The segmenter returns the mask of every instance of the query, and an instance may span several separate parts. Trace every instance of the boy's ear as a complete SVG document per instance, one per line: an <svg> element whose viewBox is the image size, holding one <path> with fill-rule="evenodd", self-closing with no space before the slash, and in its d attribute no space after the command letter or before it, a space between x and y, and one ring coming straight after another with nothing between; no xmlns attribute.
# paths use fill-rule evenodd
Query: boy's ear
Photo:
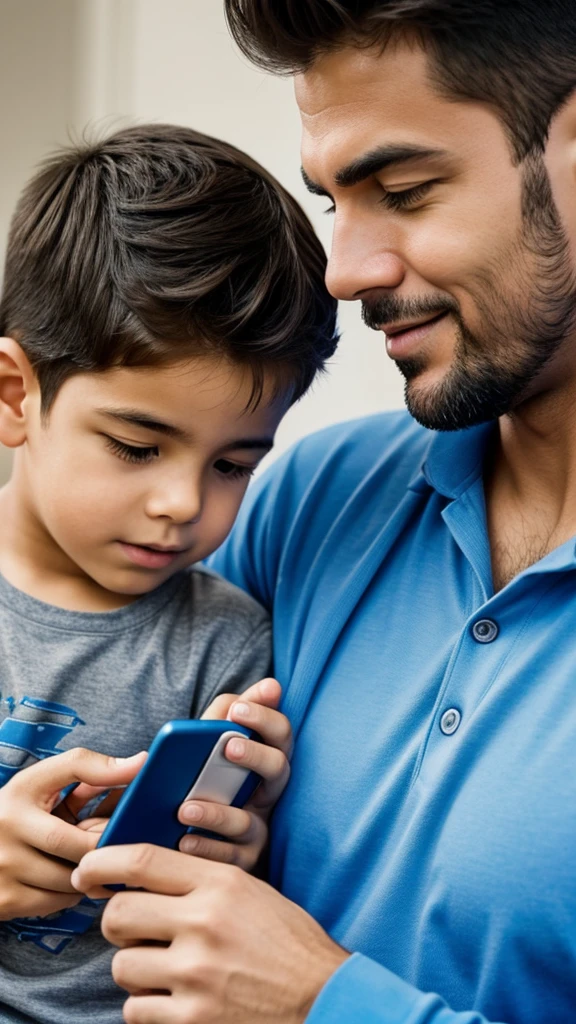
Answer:
<svg viewBox="0 0 576 1024"><path fill-rule="evenodd" d="M26 399L39 392L37 380L27 357L18 342L8 337L0 337L0 443L8 447L15 448L21 446L27 439Z"/></svg>

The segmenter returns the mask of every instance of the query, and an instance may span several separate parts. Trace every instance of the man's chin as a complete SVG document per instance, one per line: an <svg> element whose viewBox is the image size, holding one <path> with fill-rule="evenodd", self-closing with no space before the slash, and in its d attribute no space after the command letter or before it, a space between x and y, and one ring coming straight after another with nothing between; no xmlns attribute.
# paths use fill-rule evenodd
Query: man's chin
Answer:
<svg viewBox="0 0 576 1024"><path fill-rule="evenodd" d="M406 380L405 391L405 400L408 411L419 424L430 430L445 432L458 431L497 419L501 414L501 410L495 410L493 404L477 391L465 389L452 384L447 380L441 380L431 385L425 386L422 380Z"/></svg>

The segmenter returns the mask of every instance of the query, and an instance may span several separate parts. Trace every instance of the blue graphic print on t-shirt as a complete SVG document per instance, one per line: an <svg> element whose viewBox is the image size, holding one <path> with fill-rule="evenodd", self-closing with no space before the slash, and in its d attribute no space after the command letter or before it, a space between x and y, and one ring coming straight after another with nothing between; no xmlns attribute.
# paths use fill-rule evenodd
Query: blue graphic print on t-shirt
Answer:
<svg viewBox="0 0 576 1024"><path fill-rule="evenodd" d="M37 761L61 752L58 748L60 741L79 725L85 724L73 709L65 705L24 696L16 703L12 697L5 698L3 703L9 708L9 716L4 719L0 725L0 786L4 784L22 768Z"/></svg>
<svg viewBox="0 0 576 1024"><path fill-rule="evenodd" d="M62 752L58 744L79 725L86 724L71 707L57 703L24 696L17 702L11 697L6 697L3 702L10 714L0 724L0 787L9 781L18 771L38 761ZM98 914L103 902L84 899L76 906L46 918L19 918L2 923L2 927L15 934L22 941L30 941L51 953L60 953L76 934L84 933Z"/></svg>

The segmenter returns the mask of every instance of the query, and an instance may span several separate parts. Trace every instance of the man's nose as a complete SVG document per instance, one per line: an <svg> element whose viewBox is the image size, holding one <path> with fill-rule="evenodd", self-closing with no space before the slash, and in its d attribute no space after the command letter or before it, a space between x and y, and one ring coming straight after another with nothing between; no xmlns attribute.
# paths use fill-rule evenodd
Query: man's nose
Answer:
<svg viewBox="0 0 576 1024"><path fill-rule="evenodd" d="M364 228L360 231L355 231L352 224L339 228L336 224L325 279L328 290L335 298L348 301L362 299L365 292L372 290L396 289L402 284L406 271L403 259L392 247L367 234Z"/></svg>

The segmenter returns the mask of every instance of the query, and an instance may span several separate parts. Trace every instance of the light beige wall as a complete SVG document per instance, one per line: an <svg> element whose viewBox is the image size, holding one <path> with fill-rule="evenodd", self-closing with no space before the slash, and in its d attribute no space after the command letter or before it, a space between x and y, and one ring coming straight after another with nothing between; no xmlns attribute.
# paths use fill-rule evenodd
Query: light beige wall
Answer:
<svg viewBox="0 0 576 1024"><path fill-rule="evenodd" d="M68 127L71 123L75 73L74 14L74 0L0 0L0 136L2 143L2 155L0 167L0 252L3 266L5 241L12 210L22 185L36 163L45 153L66 140ZM10 453L0 447L0 482L9 472Z"/></svg>
<svg viewBox="0 0 576 1024"><path fill-rule="evenodd" d="M221 0L0 0L0 118L4 155L2 163L0 197L0 249L3 245L10 210L22 183L35 162L71 131L110 129L125 122L155 120L187 124L235 143L263 162L302 203L327 247L330 241L330 218L322 216L323 201L306 193L299 174L299 122L290 81L271 78L248 65L236 52L226 29ZM403 404L401 379L385 355L382 336L362 326L357 305L344 305L341 311L342 342L326 376L289 414L281 429L277 450L324 424Z"/></svg>

